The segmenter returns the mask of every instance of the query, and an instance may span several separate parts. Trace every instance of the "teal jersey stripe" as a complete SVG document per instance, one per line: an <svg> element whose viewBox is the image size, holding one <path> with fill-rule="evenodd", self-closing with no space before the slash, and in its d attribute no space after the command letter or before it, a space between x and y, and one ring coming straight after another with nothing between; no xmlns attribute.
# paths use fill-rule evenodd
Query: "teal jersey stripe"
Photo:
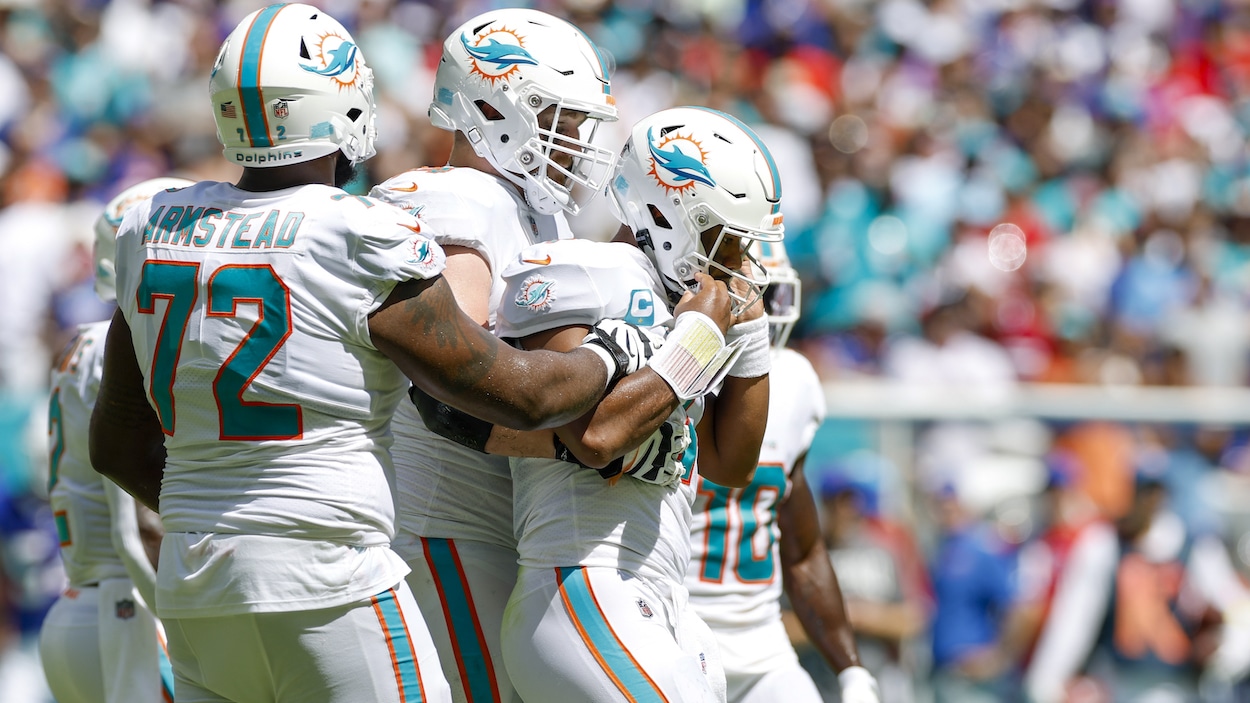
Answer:
<svg viewBox="0 0 1250 703"><path fill-rule="evenodd" d="M779 212L782 193L779 172L771 153L755 133L743 123L732 115L708 108L695 106L695 109L701 109L724 117L740 128L751 137L764 157L769 168L773 183L773 190L776 201L773 205L771 212L775 214Z"/></svg>
<svg viewBox="0 0 1250 703"><path fill-rule="evenodd" d="M416 659L415 650L407 632L406 625L396 602L394 588L374 597L374 601L386 637L391 643L393 662L399 681L401 702L409 702L418 703L423 701L422 690Z"/></svg>
<svg viewBox="0 0 1250 703"><path fill-rule="evenodd" d="M63 511L54 513L54 520L60 546L69 546L72 542L68 523L67 514Z"/></svg>
<svg viewBox="0 0 1250 703"><path fill-rule="evenodd" d="M493 666L484 636L477 619L472 597L452 544L446 539L422 538L428 560L448 621L448 629L467 700L471 703L501 700L493 673Z"/></svg>
<svg viewBox="0 0 1250 703"><path fill-rule="evenodd" d="M639 666L616 636L595 599L584 567L561 567L556 569L560 590L570 610L569 615L578 625L584 641L609 676L614 679L619 689L631 700L640 703L668 703L662 693Z"/></svg>
<svg viewBox="0 0 1250 703"><path fill-rule="evenodd" d="M243 107L245 127L251 146L258 147L272 147L268 132L263 99L260 89L260 61L266 35L277 13L286 6L282 4L275 4L263 9L254 20L246 35L240 64L239 87L240 101Z"/></svg>

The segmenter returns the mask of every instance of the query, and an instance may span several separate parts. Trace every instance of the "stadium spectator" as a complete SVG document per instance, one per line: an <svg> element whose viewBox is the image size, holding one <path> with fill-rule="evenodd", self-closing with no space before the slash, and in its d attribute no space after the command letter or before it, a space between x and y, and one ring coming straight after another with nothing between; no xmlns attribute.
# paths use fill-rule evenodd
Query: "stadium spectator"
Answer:
<svg viewBox="0 0 1250 703"><path fill-rule="evenodd" d="M922 668L919 648L921 636L926 631L933 605L932 587L919 550L906 527L884 517L879 510L878 490L872 480L851 475L839 468L825 471L819 487L823 510L824 540L837 574L864 666L877 674L883 701L906 703L917 700L916 683ZM804 656L805 665L815 668L810 656Z"/></svg>

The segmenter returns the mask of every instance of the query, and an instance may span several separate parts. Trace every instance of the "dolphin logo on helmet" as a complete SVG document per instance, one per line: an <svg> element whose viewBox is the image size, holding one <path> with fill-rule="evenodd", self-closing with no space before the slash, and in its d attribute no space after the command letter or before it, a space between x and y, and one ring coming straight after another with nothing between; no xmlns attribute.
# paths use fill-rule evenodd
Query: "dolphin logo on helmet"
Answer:
<svg viewBox="0 0 1250 703"><path fill-rule="evenodd" d="M259 9L243 19L221 45L209 84L217 135L227 159L245 167L263 168L304 162L340 152L353 164L374 156L376 133L373 75L364 53L341 23L310 4L277 4Z"/></svg>
<svg viewBox="0 0 1250 703"><path fill-rule="evenodd" d="M675 136L664 140L657 146L654 139L653 129L648 129L647 141L653 164L652 173L667 190L684 190L699 182L713 188L716 184L704 161L706 156L698 142L689 137ZM681 150L679 141L685 141L699 151L699 158L688 155ZM659 173L660 168L667 172L667 178ZM662 148L670 144L672 148L666 151Z"/></svg>
<svg viewBox="0 0 1250 703"><path fill-rule="evenodd" d="M530 65L537 65L537 61L533 57L523 46L506 44L500 42L492 37L487 36L485 45L472 46L466 36L462 33L461 41L465 49L475 60L489 62L502 69L506 69L519 64Z"/></svg>
<svg viewBox="0 0 1250 703"><path fill-rule="evenodd" d="M306 71L329 77L338 77L349 71L355 71L355 61L357 53L357 46L352 41L342 40L340 44L329 52L329 60L325 66L319 67L303 64L299 66Z"/></svg>

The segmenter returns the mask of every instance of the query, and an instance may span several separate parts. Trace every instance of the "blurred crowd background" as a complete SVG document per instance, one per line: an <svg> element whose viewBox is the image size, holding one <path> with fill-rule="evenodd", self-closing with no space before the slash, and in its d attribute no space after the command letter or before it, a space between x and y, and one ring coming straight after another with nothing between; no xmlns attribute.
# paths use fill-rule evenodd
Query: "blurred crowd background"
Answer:
<svg viewBox="0 0 1250 703"><path fill-rule="evenodd" d="M527 5L565 17L582 27L610 56L621 119L603 137L616 148L634 120L674 104L702 104L732 113L758 129L782 170L787 247L803 282L803 316L792 339L829 385L878 379L970 392L1008 392L1022 384L1244 388L1250 351L1250 1L1184 0L537 0L532 2L312 0L349 26L377 75L379 154L352 188L358 192L405 168L445 163L451 135L432 128L425 117L442 38L466 18L498 5ZM882 681L885 702L1250 701L1243 679L1250 670L1250 519L1250 458L1244 426L1004 418L1002 422L914 422L902 436L909 447L884 446L877 423L839 418L822 427L807 463L823 509L824 527L866 662ZM105 201L134 182L161 175L233 181L237 168L221 159L205 88L219 42L259 2L195 0L0 0L0 702L46 701L32 647L41 617L63 584L46 496L46 409L49 362L79 324L112 314L92 293L91 224ZM591 208L573 224L580 234L604 239L616 228L605 208ZM837 686L795 629L803 657L835 700Z"/></svg>

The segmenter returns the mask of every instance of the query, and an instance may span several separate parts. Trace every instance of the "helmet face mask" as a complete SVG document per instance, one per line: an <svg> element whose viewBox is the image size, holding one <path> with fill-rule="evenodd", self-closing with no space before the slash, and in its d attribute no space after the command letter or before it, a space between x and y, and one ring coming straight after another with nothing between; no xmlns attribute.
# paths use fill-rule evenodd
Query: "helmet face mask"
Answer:
<svg viewBox="0 0 1250 703"><path fill-rule="evenodd" d="M339 152L353 165L374 156L376 131L372 74L353 38L339 22L314 6L299 4L281 4L268 6L247 16L223 42L212 72L210 88L218 136L228 160L244 167L260 168L295 164Z"/></svg>
<svg viewBox="0 0 1250 703"><path fill-rule="evenodd" d="M525 8L492 11L471 19L447 38L435 80L435 98L428 113L434 126L463 133L478 155L483 157L504 177L524 189L529 204L544 215L564 210L572 215L580 211L581 200L601 190L614 164L614 153L593 143L599 122L616 120L615 100L610 93L607 64L596 47L575 26L545 13ZM564 128L570 113L580 113L581 122L576 130Z"/></svg>
<svg viewBox="0 0 1250 703"><path fill-rule="evenodd" d="M770 335L772 346L779 348L784 347L800 315L801 303L801 281L796 271L791 265L782 242L756 243L752 248L756 250L757 260L770 277L770 284L764 295L764 304L770 327Z"/></svg>
<svg viewBox="0 0 1250 703"><path fill-rule="evenodd" d="M160 177L141 182L126 189L109 201L95 221L93 255L95 266L94 288L97 296L106 301L116 300L116 277L115 264L117 231L126 212L135 205L152 197L161 191L182 188L193 185L192 181L180 178Z"/></svg>
<svg viewBox="0 0 1250 703"><path fill-rule="evenodd" d="M781 188L777 170L769 152L750 129L728 115L704 108L680 107L658 112L636 123L621 155L608 194L615 215L633 231L640 247L651 259L674 298L693 288L695 274L701 272L729 280L734 314L739 314L762 296L770 278L748 246L754 242L780 242L784 235L780 205Z"/></svg>

